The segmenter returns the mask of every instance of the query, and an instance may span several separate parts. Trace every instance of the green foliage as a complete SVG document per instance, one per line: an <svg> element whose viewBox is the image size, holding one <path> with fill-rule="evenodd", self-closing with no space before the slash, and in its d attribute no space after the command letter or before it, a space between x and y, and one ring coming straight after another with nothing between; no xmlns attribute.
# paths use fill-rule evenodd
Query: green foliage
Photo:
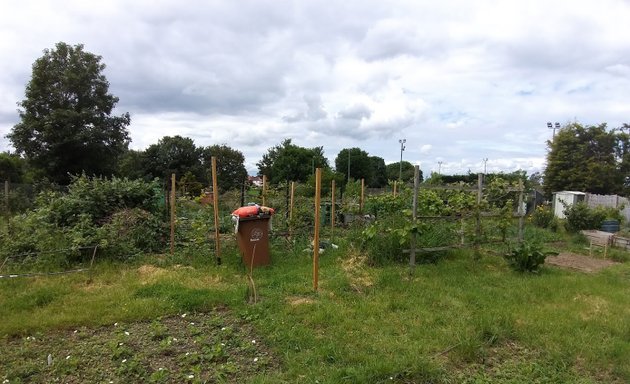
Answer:
<svg viewBox="0 0 630 384"><path fill-rule="evenodd" d="M577 123L573 123L565 126L558 131L552 141L548 142L549 150L547 158L547 167L545 171L544 184L545 192L549 195L555 191L570 190L582 191L602 194L608 194L623 193L628 159L627 152L627 140L622 140L625 133L607 130L606 123L598 126L583 126Z"/></svg>
<svg viewBox="0 0 630 384"><path fill-rule="evenodd" d="M130 115L126 113L121 116L110 116L119 99L108 92L109 84L103 73L105 65L101 63L101 57L85 51L82 44L72 46L60 41L52 50L46 49L43 56L34 62L32 76L26 88L26 98L19 103L20 122L14 126L8 137L19 154L23 154L32 166L41 170L45 176L56 182L65 184L70 181L69 174L76 175L84 172L90 175L111 175L116 171L118 158L126 149L129 142L127 127L130 123Z"/></svg>
<svg viewBox="0 0 630 384"><path fill-rule="evenodd" d="M406 183L413 183L414 179L415 169L414 165L407 161L402 161L402 181ZM400 173L401 169L401 163L396 161L395 163L391 163L386 166L386 172L388 180L399 180ZM423 179L422 170L420 170L420 181L424 180Z"/></svg>
<svg viewBox="0 0 630 384"><path fill-rule="evenodd" d="M323 147L307 148L301 147L293 144L291 139L286 139L280 144L268 149L268 151L257 164L260 175L266 175L270 184L275 184L292 181L301 182L306 181L309 176L313 174L315 168L329 168L328 161L324 155Z"/></svg>
<svg viewBox="0 0 630 384"><path fill-rule="evenodd" d="M546 205L539 205L535 210L532 215L532 223L538 227L543 228L550 228L554 227L555 217L553 212L550 206Z"/></svg>
<svg viewBox="0 0 630 384"><path fill-rule="evenodd" d="M544 263L547 256L552 255L557 255L557 252L543 252L541 246L535 243L523 241L513 249L509 250L505 257L509 265L515 270L519 272L537 272Z"/></svg>
<svg viewBox="0 0 630 384"><path fill-rule="evenodd" d="M589 208L587 204L582 202L580 202L565 208L564 214L566 218L565 227L569 232L577 232L581 230L594 229L599 229L602 223L606 218L606 210Z"/></svg>
<svg viewBox="0 0 630 384"><path fill-rule="evenodd" d="M189 171L197 179L201 179L205 176L201 161L202 155L202 148L197 147L194 143L192 139L177 135L175 136L164 136L155 144L150 145L145 151L141 159L142 172L146 178L151 179L157 178L163 180L165 184L169 183L172 173L175 173L178 179L182 177Z"/></svg>
<svg viewBox="0 0 630 384"><path fill-rule="evenodd" d="M220 191L223 192L235 189L240 189L243 182L247 180L247 172L244 165L245 159L241 151L236 150L224 144L222 145L215 145L207 147L202 150L202 165L206 172L206 179L209 186L212 181L211 169L212 170L211 158L216 156L217 170L217 183Z"/></svg>
<svg viewBox="0 0 630 384"><path fill-rule="evenodd" d="M360 180L362 179L369 181L373 173L372 166L372 162L368 153L356 147L352 148L346 148L341 150L335 159L335 168L337 172L345 175L344 179L348 182L348 179ZM350 175L348 177L348 170L350 171Z"/></svg>
<svg viewBox="0 0 630 384"><path fill-rule="evenodd" d="M67 193L43 192L37 198L35 208L11 219L7 228L0 231L0 240L4 246L0 248L0 253L7 256L28 253L49 252L37 257L38 262L58 266L72 261L77 256L76 252L55 253L50 251L64 249L77 250L82 247L100 245L99 257L125 258L143 251L147 252L158 251L164 246L166 229L162 221L162 206L158 203L161 192L156 182L149 183L138 180L91 178L84 176L74 177Z"/></svg>

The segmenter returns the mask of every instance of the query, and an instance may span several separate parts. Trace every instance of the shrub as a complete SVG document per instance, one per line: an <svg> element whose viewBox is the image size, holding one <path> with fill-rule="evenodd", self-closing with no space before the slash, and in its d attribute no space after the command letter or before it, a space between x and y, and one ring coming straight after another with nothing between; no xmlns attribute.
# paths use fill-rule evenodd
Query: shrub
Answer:
<svg viewBox="0 0 630 384"><path fill-rule="evenodd" d="M532 223L536 226L542 228L551 228L555 219L554 214L550 207L546 205L539 205L535 210L532 215Z"/></svg>
<svg viewBox="0 0 630 384"><path fill-rule="evenodd" d="M599 209L591 209L584 202L580 202L568 207L564 211L566 218L565 226L568 232L577 232L581 230L592 229L596 229L600 228L602 223L606 218L607 214L605 210Z"/></svg>
<svg viewBox="0 0 630 384"><path fill-rule="evenodd" d="M554 252L543 252L541 246L535 243L530 243L525 241L518 244L516 248L509 250L505 257L509 265L515 270L521 272L537 272L544 263L547 256L558 254Z"/></svg>

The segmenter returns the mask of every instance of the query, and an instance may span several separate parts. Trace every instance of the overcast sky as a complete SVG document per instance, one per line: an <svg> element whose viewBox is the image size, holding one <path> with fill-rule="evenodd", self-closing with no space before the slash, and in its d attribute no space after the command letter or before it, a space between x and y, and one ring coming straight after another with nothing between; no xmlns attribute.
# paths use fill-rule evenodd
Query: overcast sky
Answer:
<svg viewBox="0 0 630 384"><path fill-rule="evenodd" d="M111 93L121 98L115 114L131 113L131 148L142 150L164 136L182 135L192 138L197 145L226 144L245 153L247 170L253 175L263 153L286 138L303 147L323 146L332 166L340 149L357 146L389 163L400 161L400 139L407 139L403 159L420 165L425 175L440 168L446 174L482 171L487 157L487 171L541 171L544 167L547 140L553 135L546 122L594 124L607 123L611 129L630 121L630 2L619 0L554 0L328 1L162 1L4 0L0 20L0 151L13 149L5 136L18 121L17 102L23 99L33 62L58 42L85 45L85 50L102 56Z"/></svg>

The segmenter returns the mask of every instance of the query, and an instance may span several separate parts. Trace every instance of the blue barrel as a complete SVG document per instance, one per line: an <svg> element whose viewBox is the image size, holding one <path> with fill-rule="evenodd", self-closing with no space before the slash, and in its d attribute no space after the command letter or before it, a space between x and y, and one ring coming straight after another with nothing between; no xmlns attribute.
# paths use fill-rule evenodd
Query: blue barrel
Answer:
<svg viewBox="0 0 630 384"><path fill-rule="evenodd" d="M619 231L620 229L620 224L618 220L604 220L601 226L601 230L607 232L611 233L615 233Z"/></svg>

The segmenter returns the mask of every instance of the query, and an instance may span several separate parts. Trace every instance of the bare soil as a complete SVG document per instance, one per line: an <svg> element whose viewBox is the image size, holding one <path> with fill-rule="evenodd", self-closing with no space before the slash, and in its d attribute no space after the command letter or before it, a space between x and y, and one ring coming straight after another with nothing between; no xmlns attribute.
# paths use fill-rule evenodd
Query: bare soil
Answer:
<svg viewBox="0 0 630 384"><path fill-rule="evenodd" d="M599 259L582 255L567 252L563 252L556 256L548 256L545 262L546 264L579 271L587 273L594 273L606 268L620 264L611 260Z"/></svg>

